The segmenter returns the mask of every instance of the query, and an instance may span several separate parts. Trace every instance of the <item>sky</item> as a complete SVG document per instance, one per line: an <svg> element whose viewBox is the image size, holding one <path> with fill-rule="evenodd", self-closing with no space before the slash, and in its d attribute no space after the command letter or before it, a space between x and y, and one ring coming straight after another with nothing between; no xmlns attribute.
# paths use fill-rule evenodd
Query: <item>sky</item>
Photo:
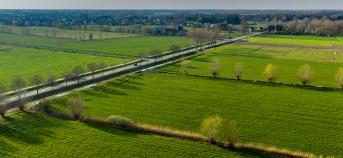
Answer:
<svg viewBox="0 0 343 158"><path fill-rule="evenodd" d="M343 9L343 0L0 0L0 9L225 9L229 10L236 9Z"/></svg>

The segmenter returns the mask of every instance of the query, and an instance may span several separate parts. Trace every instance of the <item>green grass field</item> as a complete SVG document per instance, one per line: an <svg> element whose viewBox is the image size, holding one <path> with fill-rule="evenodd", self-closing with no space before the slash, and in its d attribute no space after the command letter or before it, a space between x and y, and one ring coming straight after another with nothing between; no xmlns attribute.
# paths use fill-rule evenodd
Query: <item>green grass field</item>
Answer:
<svg viewBox="0 0 343 158"><path fill-rule="evenodd" d="M71 71L74 66L78 65L82 65L86 66L88 63L97 62L104 62L110 65L114 65L123 63L128 61L130 59L113 58L88 55L77 54L58 52L54 52L42 50L24 48L20 48L4 46L0 48L0 66L2 70L0 72L0 81L10 86L11 81L17 76L21 76L29 83L32 76L37 75L42 75L47 79L50 73L54 73L57 77L61 77L62 73L67 71Z"/></svg>
<svg viewBox="0 0 343 158"><path fill-rule="evenodd" d="M263 35L265 36L253 37L248 39L249 42L265 43L278 44L286 44L297 45L316 46L343 46L343 37L331 37L311 36L302 36L282 35Z"/></svg>
<svg viewBox="0 0 343 158"><path fill-rule="evenodd" d="M136 36L138 36L134 34L122 33L107 32L95 31L88 31L77 29L72 30L68 29L63 29L47 27L26 27L10 26L0 25L0 30L10 30L12 34L13 33L18 34L24 34L26 33L23 33L23 29L25 31L30 30L26 34L31 35L37 36L48 37L64 38L77 40L81 39L88 40L89 38L89 34L92 33L93 35L93 39L100 39L115 38L119 38Z"/></svg>
<svg viewBox="0 0 343 158"><path fill-rule="evenodd" d="M204 143L200 143L146 134L131 133L115 129L86 124L75 121L67 121L49 117L38 114L20 113L11 116L7 121L0 120L0 156L3 157L157 157L168 157L172 158L177 157L232 157L236 158L253 157L262 157L228 150Z"/></svg>
<svg viewBox="0 0 343 158"><path fill-rule="evenodd" d="M291 48L256 46L232 45L227 45L207 52L206 54L190 60L189 69L190 74L210 75L210 64L213 59L219 59L219 68L220 66L219 76L229 78L234 78L233 68L236 63L242 63L243 67L243 73L242 78L252 80L265 80L262 74L266 66L271 63L275 65L278 69L278 76L276 80L277 82L290 83L301 83L297 74L298 69L301 65L308 64L313 68L314 74L314 80L309 84L313 85L337 87L335 75L339 67L342 67L343 57L342 51L337 51L336 62L333 62L333 58L332 51L328 50L315 49ZM176 64L169 67L163 68L162 71L167 71L181 73L180 64Z"/></svg>
<svg viewBox="0 0 343 158"><path fill-rule="evenodd" d="M187 46L192 44L192 40L190 38L182 37L160 36L142 36L136 37L118 38L97 40L87 41L79 41L68 39L49 38L47 37L31 36L12 34L8 34L0 33L0 42L8 42L24 44L29 45L37 45L55 47L60 47L62 42L64 48L68 48L72 49L83 50L98 51L111 54L112 53L116 54L131 55L137 55L140 53L148 53L152 49L160 49L164 51L168 51L172 44L178 44L182 46Z"/></svg>
<svg viewBox="0 0 343 158"><path fill-rule="evenodd" d="M199 77L191 77L183 75L153 74L146 74L137 78L127 77L104 84L95 88L77 93L86 100L85 115L105 117L115 114L131 118L136 122L145 123L198 132L201 121L206 117L217 114L224 118L237 121L239 128L241 142L250 142L259 143L300 151L312 152L312 153L338 156L343 155L342 149L343 145L342 124L343 126L343 113L342 109L343 99L343 94L339 92L326 92L279 86L259 85L230 80ZM53 109L63 111L67 109L66 104L67 96L53 102Z"/></svg>

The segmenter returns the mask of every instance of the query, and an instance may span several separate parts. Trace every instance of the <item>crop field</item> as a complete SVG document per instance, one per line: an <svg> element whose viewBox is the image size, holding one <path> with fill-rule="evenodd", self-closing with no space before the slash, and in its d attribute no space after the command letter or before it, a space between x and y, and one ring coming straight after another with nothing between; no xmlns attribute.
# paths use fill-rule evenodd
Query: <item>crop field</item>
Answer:
<svg viewBox="0 0 343 158"><path fill-rule="evenodd" d="M75 121L69 121L53 118L38 114L22 113L17 113L6 120L8 121L0 120L0 156L3 157L97 157L101 154L101 157L169 157L231 157L237 158L252 157L260 157L252 155L241 153L220 148L212 145L158 136L145 134L132 133L110 128L86 124Z"/></svg>
<svg viewBox="0 0 343 158"><path fill-rule="evenodd" d="M333 62L333 54L332 50L296 48L287 48L279 47L259 46L232 45L228 45L210 51L203 55L189 60L189 74L210 76L210 64L213 59L219 59L219 77L234 78L234 72L233 74L234 65L241 62L243 66L243 71L242 78L250 80L265 80L262 74L266 66L271 63L277 67L278 71L278 77L276 78L276 82L289 83L300 83L300 81L297 72L300 66L306 64L310 65L314 72L313 82L309 83L313 85L337 87L335 75L339 67L342 67L343 57L343 51L341 50L336 51L336 60ZM181 73L180 64L176 64L169 67L163 68L162 71Z"/></svg>
<svg viewBox="0 0 343 158"><path fill-rule="evenodd" d="M174 44L178 44L182 46L187 46L192 44L192 40L190 38L182 37L176 37L154 36L143 36L122 38L118 38L97 40L92 40L82 41L67 39L50 38L46 37L32 36L21 35L0 33L0 43L6 42L23 44L28 45L34 45L43 46L56 47L60 48L62 44L64 48L83 50L95 51L112 54L111 53L117 54L128 55L137 55L140 53L149 53L150 50L155 49L160 49L164 51L169 50L170 46Z"/></svg>
<svg viewBox="0 0 343 158"><path fill-rule="evenodd" d="M311 46L343 46L343 37L330 37L310 36L301 36L283 35L264 35L266 36L253 37L248 39L249 42L263 43L280 44L300 45Z"/></svg>
<svg viewBox="0 0 343 158"><path fill-rule="evenodd" d="M103 62L109 65L115 65L123 63L128 61L129 59L114 58L89 55L76 54L60 52L55 52L43 50L5 46L0 46L0 64L1 68L0 75L0 81L10 86L11 81L17 76L21 76L23 78L29 83L32 76L37 75L42 75L47 79L48 75L52 73L56 75L57 77L61 77L62 73L69 71L76 65L86 65L93 62Z"/></svg>
<svg viewBox="0 0 343 158"><path fill-rule="evenodd" d="M73 95L79 95L86 100L85 115L90 116L106 117L113 114L132 118L135 122L145 123L185 130L199 132L199 126L204 118L214 115L218 115L226 119L238 121L241 142L250 142L281 147L299 151L311 152L317 154L332 155L337 156L342 155L343 139L342 131L343 117L342 105L343 101L343 94L339 92L328 92L265 84L260 85L225 79L214 79L210 77L194 77L176 74L152 74L148 73L141 76L130 76L109 82L102 85ZM56 100L51 104L56 111L67 111L66 103L68 96Z"/></svg>
<svg viewBox="0 0 343 158"><path fill-rule="evenodd" d="M76 29L72 30L68 29L63 29L47 27L28 27L8 26L0 25L0 29L3 32L7 31L16 34L24 34L38 36L49 37L58 38L62 38L78 40L80 39L89 40L89 36L91 32L93 35L93 39L100 39L115 38L119 38L136 36L138 36L134 34L122 33L107 32L95 31L91 31ZM24 31L29 31L27 32L22 32Z"/></svg>

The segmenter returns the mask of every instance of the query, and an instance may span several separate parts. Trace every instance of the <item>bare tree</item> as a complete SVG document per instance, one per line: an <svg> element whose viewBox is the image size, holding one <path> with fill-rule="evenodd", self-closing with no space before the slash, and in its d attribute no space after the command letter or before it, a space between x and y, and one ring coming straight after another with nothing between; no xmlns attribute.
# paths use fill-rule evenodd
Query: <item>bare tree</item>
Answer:
<svg viewBox="0 0 343 158"><path fill-rule="evenodd" d="M241 80L242 75L243 71L243 65L241 63L237 63L236 65L235 63L234 70L234 74L237 80Z"/></svg>
<svg viewBox="0 0 343 158"><path fill-rule="evenodd" d="M65 83L66 88L68 86L68 82L73 78L73 74L70 72L66 72L62 74L63 79L64 77Z"/></svg>
<svg viewBox="0 0 343 158"><path fill-rule="evenodd" d="M0 114L4 119L7 110L6 101L6 99L5 94L7 90L6 86L1 82L0 83Z"/></svg>
<svg viewBox="0 0 343 158"><path fill-rule="evenodd" d="M93 40L93 32L92 32L90 33L89 34L89 40Z"/></svg>
<svg viewBox="0 0 343 158"><path fill-rule="evenodd" d="M213 78L216 78L218 76L219 72L219 59L212 59L211 63L210 64L210 71Z"/></svg>
<svg viewBox="0 0 343 158"><path fill-rule="evenodd" d="M195 30L189 33L188 34L189 37L193 38L193 39L196 44L198 50L199 47L202 52L203 48L204 43L209 42L211 39L211 35L208 31L201 29L199 30Z"/></svg>
<svg viewBox="0 0 343 158"><path fill-rule="evenodd" d="M213 29L213 33L211 35L211 42L212 46L215 46L218 39L219 40L221 38L221 34L219 33L221 33L221 29L220 26L215 26Z"/></svg>
<svg viewBox="0 0 343 158"><path fill-rule="evenodd" d="M82 73L86 72L85 71L85 69L80 65L77 66L76 65L72 71L73 76L76 78L77 78L78 84L80 84L80 81Z"/></svg>
<svg viewBox="0 0 343 158"><path fill-rule="evenodd" d="M248 28L249 30L248 25L248 24L246 20L242 20L241 23L241 28L242 34L243 36L248 34Z"/></svg>
<svg viewBox="0 0 343 158"><path fill-rule="evenodd" d="M56 76L52 73L50 73L47 80L47 82L51 87L53 91L55 84L56 80Z"/></svg>
<svg viewBox="0 0 343 158"><path fill-rule="evenodd" d="M80 97L79 96L71 98L68 101L68 103L69 109L71 113L75 119L79 119L81 117L85 104L84 100Z"/></svg>
<svg viewBox="0 0 343 158"><path fill-rule="evenodd" d="M185 60L181 62L181 69L182 73L188 75L189 73L189 69L190 61L186 60Z"/></svg>
<svg viewBox="0 0 343 158"><path fill-rule="evenodd" d="M263 75L267 81L268 80L270 82L276 81L275 80L276 78L278 73L277 68L272 64L268 64L266 67L264 72Z"/></svg>
<svg viewBox="0 0 343 158"><path fill-rule="evenodd" d="M274 32L277 32L277 30L278 18L276 17L274 17L271 22L271 23L274 27Z"/></svg>
<svg viewBox="0 0 343 158"><path fill-rule="evenodd" d="M92 76L92 80L94 80L95 74L95 72L98 68L98 64L96 63L90 63L86 65L88 66L87 67L90 72L91 70Z"/></svg>
<svg viewBox="0 0 343 158"><path fill-rule="evenodd" d="M170 51L174 52L172 53L176 53L180 52L181 48L181 46L176 44L174 44L170 46Z"/></svg>
<svg viewBox="0 0 343 158"><path fill-rule="evenodd" d="M162 51L159 49L152 49L149 54L150 54L150 56L154 57L156 63L157 59L157 56L162 54Z"/></svg>
<svg viewBox="0 0 343 158"><path fill-rule="evenodd" d="M313 77L313 71L310 65L304 64L306 65L301 66L298 71L298 75L301 83L304 85L305 85L312 81Z"/></svg>
<svg viewBox="0 0 343 158"><path fill-rule="evenodd" d="M21 89L25 88L26 82L25 84L25 80L18 76L13 80L11 85L12 89L16 91L18 95L18 102L19 104L22 100L22 96L24 93L25 92ZM21 110L23 110L22 108Z"/></svg>
<svg viewBox="0 0 343 158"><path fill-rule="evenodd" d="M36 75L32 77L31 80L31 84L36 86L41 84L44 83L44 78L40 75ZM39 89L37 86L36 91L37 96L39 93Z"/></svg>

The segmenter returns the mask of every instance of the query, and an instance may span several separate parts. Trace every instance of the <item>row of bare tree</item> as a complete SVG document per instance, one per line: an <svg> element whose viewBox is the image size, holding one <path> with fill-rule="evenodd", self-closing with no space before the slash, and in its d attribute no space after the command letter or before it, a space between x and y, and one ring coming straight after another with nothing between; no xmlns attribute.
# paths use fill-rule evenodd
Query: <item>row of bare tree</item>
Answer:
<svg viewBox="0 0 343 158"><path fill-rule="evenodd" d="M24 110L24 107L27 101L25 97L26 92L24 89L27 85L27 83L22 77L18 76L12 82L10 87L8 87L4 84L0 82L0 115L4 116L7 110L6 100L6 96L5 93L9 90L13 90L17 93L18 99L17 106L21 109L19 110ZM82 74L86 72L87 70L91 72L93 76L93 80L94 79L95 71L102 69L107 67L106 63L101 62L99 63L90 63L85 66L80 65L76 66L70 71L63 73L62 77L65 81L65 86L67 87L68 86L68 82L72 80L77 80L78 84L80 84L80 80L82 79ZM31 85L35 86L36 94L38 95L41 87L38 85L42 85L45 84L51 86L52 90L55 87L57 78L55 74L51 73L50 74L46 80L42 75L36 75L32 77L30 81Z"/></svg>
<svg viewBox="0 0 343 158"><path fill-rule="evenodd" d="M313 81L314 77L314 71L310 65L306 64L301 66L300 66L297 72L297 74L299 78L301 84L306 85ZM278 76L278 69L275 65L271 64L268 64L262 74L265 79L269 82L275 82ZM219 59L213 59L210 63L209 65L209 69L212 77L215 78L219 75L220 70ZM236 63L234 66L233 72L234 76L237 80L241 80L243 72L243 65L240 63ZM338 86L343 89L343 68L339 68L335 76L337 83ZM181 72L187 75L189 74L190 61L184 60L186 61L181 62Z"/></svg>
<svg viewBox="0 0 343 158"><path fill-rule="evenodd" d="M302 20L295 20L290 22L285 25L285 31L291 34L311 34L325 36L329 36L342 35L343 33L343 20L333 21L326 19L306 19Z"/></svg>

